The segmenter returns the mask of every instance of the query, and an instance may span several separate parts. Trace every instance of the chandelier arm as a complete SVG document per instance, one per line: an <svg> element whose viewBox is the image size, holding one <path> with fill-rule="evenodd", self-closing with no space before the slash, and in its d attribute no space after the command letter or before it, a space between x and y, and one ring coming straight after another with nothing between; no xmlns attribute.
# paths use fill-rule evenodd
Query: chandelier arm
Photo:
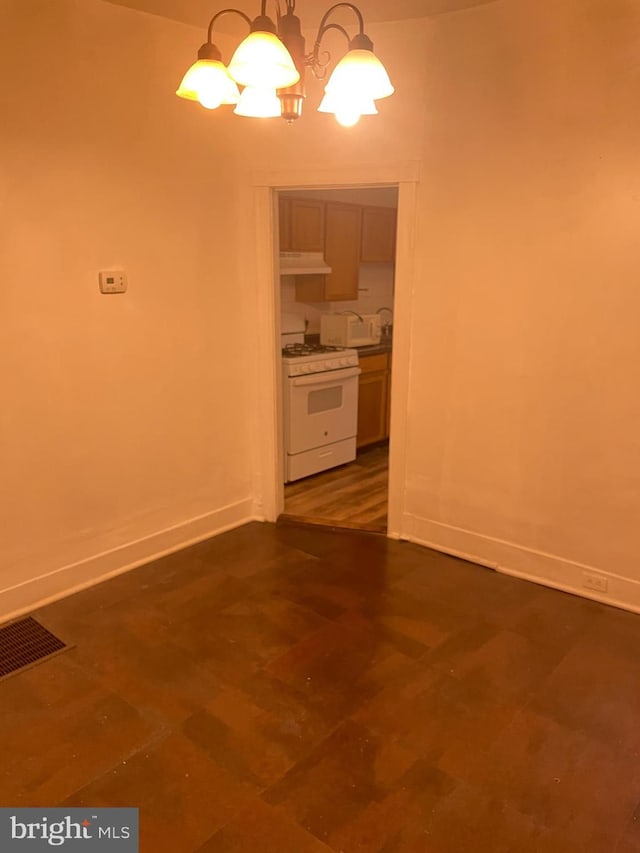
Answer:
<svg viewBox="0 0 640 853"><path fill-rule="evenodd" d="M313 52L305 56L305 65L310 67L316 79L321 80L326 79L327 69L332 57L328 51L323 51L324 61L321 61L319 55L314 58Z"/></svg>
<svg viewBox="0 0 640 853"><path fill-rule="evenodd" d="M359 23L359 32L362 36L364 32L364 21L363 16L358 7L351 3L347 2L339 2L330 7L324 15L319 26L319 37L329 17L337 8L344 7L351 9L357 16Z"/></svg>
<svg viewBox="0 0 640 853"><path fill-rule="evenodd" d="M296 4L295 0L285 0L285 5L288 13L292 15L295 11ZM262 0L261 7L261 15L264 16L266 15L267 0ZM276 5L277 17L281 18L279 5L279 0L275 0Z"/></svg>
<svg viewBox="0 0 640 853"><path fill-rule="evenodd" d="M313 50L307 63L314 68L323 66L319 61L319 51L322 40L326 32L331 29L335 29L343 33L350 45L350 47L354 47L357 41L364 40L359 46L364 46L369 47L371 43L364 33L364 20L361 12L354 4L346 2L341 2L330 7L324 15L320 23ZM359 33L352 41L346 30L340 25L333 23L327 23L330 16L334 11L341 7L345 7L350 9L356 14L359 24Z"/></svg>
<svg viewBox="0 0 640 853"><path fill-rule="evenodd" d="M322 39L327 30L338 30L345 37L347 41L351 41L349 34L341 24L327 24L322 31L319 41L322 41Z"/></svg>
<svg viewBox="0 0 640 853"><path fill-rule="evenodd" d="M215 22L223 15L231 13L236 14L243 18L250 27L251 25L251 19L246 14L239 10L231 8L218 11L211 20L208 27L208 44L212 44L212 35Z"/></svg>
<svg viewBox="0 0 640 853"><path fill-rule="evenodd" d="M351 41L348 33L344 27L338 24L334 23L330 23L325 25L317 40L318 48L324 35L328 30L333 29L337 30L342 33L349 42Z"/></svg>
<svg viewBox="0 0 640 853"><path fill-rule="evenodd" d="M311 65L313 69L322 67L327 65L330 60L330 53L327 51L323 51L327 57L327 62L321 63L319 59L320 46L323 38L327 31L333 29L337 30L343 34L349 43L352 43L349 35L343 26L335 23L324 23L320 28L318 32L312 53L308 56L307 64Z"/></svg>

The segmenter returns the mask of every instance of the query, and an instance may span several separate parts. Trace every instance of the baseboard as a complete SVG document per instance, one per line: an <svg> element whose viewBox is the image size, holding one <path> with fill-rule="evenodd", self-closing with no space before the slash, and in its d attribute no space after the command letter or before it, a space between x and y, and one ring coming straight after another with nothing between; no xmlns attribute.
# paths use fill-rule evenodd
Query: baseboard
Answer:
<svg viewBox="0 0 640 853"><path fill-rule="evenodd" d="M453 526L405 513L402 538L416 543L493 569L500 572L640 614L640 581L620 576L605 569L573 561L557 556ZM608 591L599 593L583 586L585 572L596 575L606 581Z"/></svg>
<svg viewBox="0 0 640 853"><path fill-rule="evenodd" d="M284 512L277 518L277 523L288 523L297 524L309 527L318 527L356 532L378 534L386 535L387 531L384 525L369 523L359 523L346 520L339 520L315 516L310 516L298 515Z"/></svg>
<svg viewBox="0 0 640 853"><path fill-rule="evenodd" d="M16 617L151 561L254 520L252 500L248 499L216 510L80 561L12 585L0 590L0 623Z"/></svg>

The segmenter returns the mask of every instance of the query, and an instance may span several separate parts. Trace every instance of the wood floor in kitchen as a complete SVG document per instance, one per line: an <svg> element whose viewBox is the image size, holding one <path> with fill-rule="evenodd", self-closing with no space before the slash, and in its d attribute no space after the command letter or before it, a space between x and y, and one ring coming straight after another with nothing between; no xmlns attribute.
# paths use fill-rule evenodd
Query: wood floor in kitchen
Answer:
<svg viewBox="0 0 640 853"><path fill-rule="evenodd" d="M253 523L142 567L37 611L34 617L74 647L0 683L0 802L1 806L139 807L142 853L582 853L631 853L640 849L640 617L496 573L413 545L369 534L315 528Z"/></svg>
<svg viewBox="0 0 640 853"><path fill-rule="evenodd" d="M374 532L386 532L387 526L388 491L388 443L376 447L359 450L356 461L286 485L284 520L331 526L349 527Z"/></svg>

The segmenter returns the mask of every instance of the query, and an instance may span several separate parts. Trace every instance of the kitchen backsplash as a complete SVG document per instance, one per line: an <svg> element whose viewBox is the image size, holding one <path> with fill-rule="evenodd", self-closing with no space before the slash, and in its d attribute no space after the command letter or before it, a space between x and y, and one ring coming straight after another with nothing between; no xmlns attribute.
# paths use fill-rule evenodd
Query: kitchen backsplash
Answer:
<svg viewBox="0 0 640 853"><path fill-rule="evenodd" d="M358 301L349 301L314 303L295 302L295 285L293 277L281 277L281 311L308 320L308 333L312 334L320 332L320 315L326 313L353 310L359 313L373 313L381 307L393 308L394 276L394 269L392 265L360 265L359 296Z"/></svg>

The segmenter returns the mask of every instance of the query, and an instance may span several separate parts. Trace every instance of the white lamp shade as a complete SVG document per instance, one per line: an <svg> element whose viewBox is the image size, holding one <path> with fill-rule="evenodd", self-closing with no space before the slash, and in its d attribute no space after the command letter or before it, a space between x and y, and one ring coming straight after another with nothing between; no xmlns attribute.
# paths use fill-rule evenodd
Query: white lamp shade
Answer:
<svg viewBox="0 0 640 853"><path fill-rule="evenodd" d="M234 111L235 114L248 117L263 118L268 118L279 117L281 114L281 103L277 96L274 88L258 87L246 87L241 94L240 99Z"/></svg>
<svg viewBox="0 0 640 853"><path fill-rule="evenodd" d="M334 114L342 110L349 110L356 111L361 115L375 115L379 113L373 99L360 99L356 97L351 98L347 97L341 98L329 94L325 94L318 108L318 112L330 113Z"/></svg>
<svg viewBox="0 0 640 853"><path fill-rule="evenodd" d="M365 100L374 100L390 96L395 91L384 66L371 50L355 49L349 51L337 64L325 88L325 93L339 96L343 93L352 93Z"/></svg>
<svg viewBox="0 0 640 853"><path fill-rule="evenodd" d="M359 120L362 115L376 115L378 111L372 99L364 99L356 97L338 97L326 93L318 108L319 112L334 114L338 123L346 127L354 126Z"/></svg>
<svg viewBox="0 0 640 853"><path fill-rule="evenodd" d="M252 32L240 43L229 64L229 74L239 85L254 87L285 88L299 82L300 75L288 50L276 35L263 31Z"/></svg>
<svg viewBox="0 0 640 853"><path fill-rule="evenodd" d="M223 104L234 104L239 102L240 93L236 84L229 75L226 68L222 62L213 60L198 60L187 71L176 93L179 97L200 102L204 106L209 109L214 109Z"/></svg>

